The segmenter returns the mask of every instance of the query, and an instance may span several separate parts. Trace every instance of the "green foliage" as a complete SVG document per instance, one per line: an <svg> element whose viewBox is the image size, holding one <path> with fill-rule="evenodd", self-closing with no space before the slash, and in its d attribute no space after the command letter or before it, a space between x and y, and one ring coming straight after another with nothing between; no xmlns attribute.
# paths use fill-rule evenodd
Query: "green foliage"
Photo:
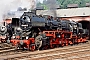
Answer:
<svg viewBox="0 0 90 60"><path fill-rule="evenodd" d="M90 0L56 0L58 4L59 4L62 9L68 8L67 7L67 5L70 4L78 4L79 7L85 7L86 3L89 3L90 1ZM43 9L48 9L47 4L46 6L46 1L44 0L44 3L42 3L38 2L37 5L38 6L43 6L45 8Z"/></svg>
<svg viewBox="0 0 90 60"><path fill-rule="evenodd" d="M79 7L83 7L87 4L85 3L89 3L90 1L90 0L57 0L59 5L62 7L60 8L68 8L66 6L69 4L78 4Z"/></svg>
<svg viewBox="0 0 90 60"><path fill-rule="evenodd" d="M45 7L44 8L44 10L48 10L48 7L46 5L42 4L41 6Z"/></svg>
<svg viewBox="0 0 90 60"><path fill-rule="evenodd" d="M44 10L48 10L48 7L43 3L38 2L36 5L36 7L44 7Z"/></svg>

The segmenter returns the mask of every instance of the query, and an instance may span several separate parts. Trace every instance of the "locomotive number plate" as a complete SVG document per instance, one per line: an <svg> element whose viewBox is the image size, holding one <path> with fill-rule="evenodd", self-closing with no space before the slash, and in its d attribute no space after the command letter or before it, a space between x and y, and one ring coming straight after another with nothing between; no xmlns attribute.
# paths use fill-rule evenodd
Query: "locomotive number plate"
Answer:
<svg viewBox="0 0 90 60"><path fill-rule="evenodd" d="M29 26L27 25L20 25L23 26Z"/></svg>

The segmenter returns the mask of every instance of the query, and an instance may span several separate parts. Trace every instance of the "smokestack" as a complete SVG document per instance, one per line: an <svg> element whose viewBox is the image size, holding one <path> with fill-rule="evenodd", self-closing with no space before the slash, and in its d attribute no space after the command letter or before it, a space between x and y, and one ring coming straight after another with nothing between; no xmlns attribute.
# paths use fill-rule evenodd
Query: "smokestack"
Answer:
<svg viewBox="0 0 90 60"><path fill-rule="evenodd" d="M47 4L46 4L48 7L51 12L52 10L52 14L53 12L54 17L57 17L56 11L56 7L57 3L56 5L56 0L47 0Z"/></svg>

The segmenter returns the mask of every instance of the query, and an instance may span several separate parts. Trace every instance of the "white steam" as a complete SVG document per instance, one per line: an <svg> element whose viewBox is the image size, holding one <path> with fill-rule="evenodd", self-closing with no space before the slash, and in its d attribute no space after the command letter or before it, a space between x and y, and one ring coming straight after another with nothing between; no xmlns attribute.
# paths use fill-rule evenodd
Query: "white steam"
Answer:
<svg viewBox="0 0 90 60"><path fill-rule="evenodd" d="M2 22L5 17L5 16L8 12L12 10L16 10L20 7L24 8L31 9L35 8L35 0L2 0L0 3L0 22Z"/></svg>

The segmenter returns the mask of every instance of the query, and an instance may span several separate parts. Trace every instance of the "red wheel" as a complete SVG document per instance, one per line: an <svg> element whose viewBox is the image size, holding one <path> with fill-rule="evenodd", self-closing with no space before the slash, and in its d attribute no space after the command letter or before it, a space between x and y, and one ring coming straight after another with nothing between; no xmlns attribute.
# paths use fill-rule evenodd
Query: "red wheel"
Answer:
<svg viewBox="0 0 90 60"><path fill-rule="evenodd" d="M66 43L66 46L68 46L68 43Z"/></svg>
<svg viewBox="0 0 90 60"><path fill-rule="evenodd" d="M61 45L63 48L64 44L64 40L61 41Z"/></svg>
<svg viewBox="0 0 90 60"><path fill-rule="evenodd" d="M6 40L2 40L1 38L1 42L4 43L5 41Z"/></svg>
<svg viewBox="0 0 90 60"><path fill-rule="evenodd" d="M69 45L67 38L65 41L65 45L68 46L68 43Z"/></svg>
<svg viewBox="0 0 90 60"><path fill-rule="evenodd" d="M45 50L49 48L48 47L47 44L44 48Z"/></svg>
<svg viewBox="0 0 90 60"><path fill-rule="evenodd" d="M62 43L61 45L63 48L64 44L64 43Z"/></svg>
<svg viewBox="0 0 90 60"><path fill-rule="evenodd" d="M30 45L30 50L33 51L35 50L35 45L31 46Z"/></svg>

